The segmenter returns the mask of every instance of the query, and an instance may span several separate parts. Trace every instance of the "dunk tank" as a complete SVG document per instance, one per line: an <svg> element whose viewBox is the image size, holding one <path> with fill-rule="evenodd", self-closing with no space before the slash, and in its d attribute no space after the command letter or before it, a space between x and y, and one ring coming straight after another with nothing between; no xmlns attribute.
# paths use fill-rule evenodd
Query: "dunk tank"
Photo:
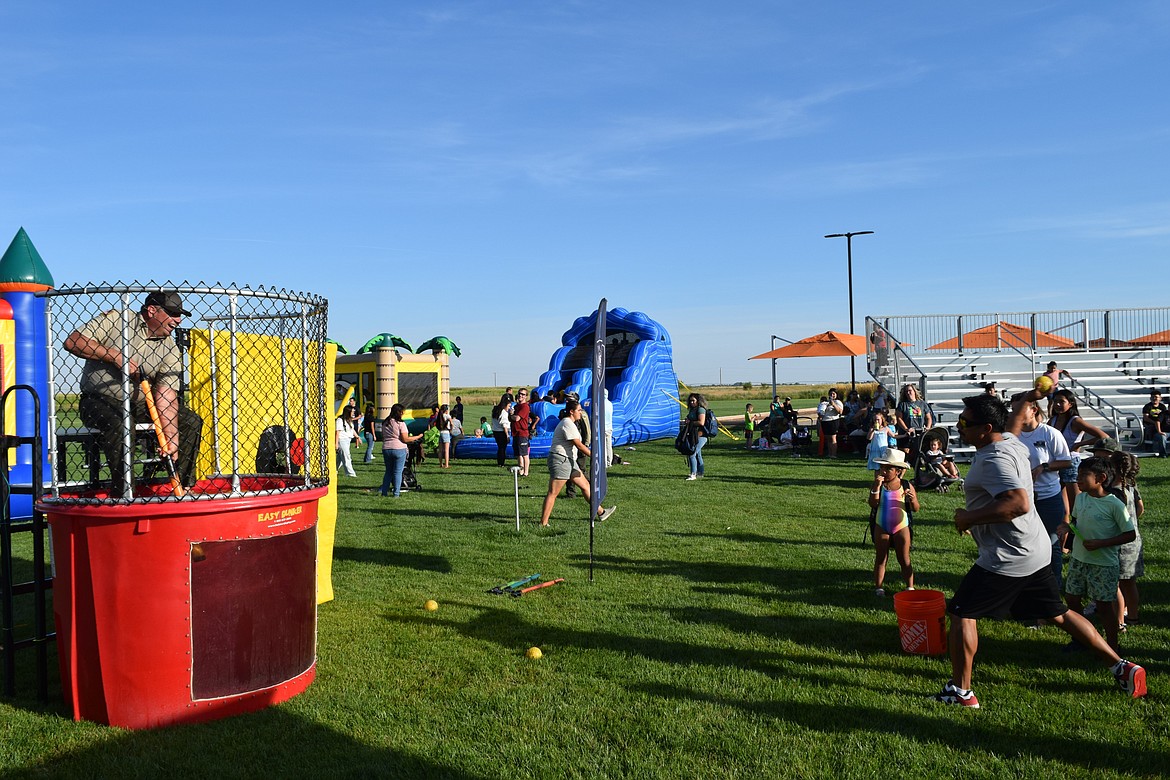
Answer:
<svg viewBox="0 0 1170 780"><path fill-rule="evenodd" d="M208 720L265 708L306 690L316 669L317 529L320 504L330 488L332 391L326 352L327 301L316 296L279 291L148 283L58 288L44 293L48 328L51 478L39 506L51 527L55 567L54 600L62 688L76 718L129 728L147 728ZM160 290L177 292L189 313L172 335L181 360L179 452L195 444L197 454L174 476L161 456L156 422L142 411L143 389L122 371L121 475L110 474L109 437L86 425L83 400L85 361L64 348L70 336L104 313L115 312L118 347L132 350L130 336L147 295Z"/></svg>

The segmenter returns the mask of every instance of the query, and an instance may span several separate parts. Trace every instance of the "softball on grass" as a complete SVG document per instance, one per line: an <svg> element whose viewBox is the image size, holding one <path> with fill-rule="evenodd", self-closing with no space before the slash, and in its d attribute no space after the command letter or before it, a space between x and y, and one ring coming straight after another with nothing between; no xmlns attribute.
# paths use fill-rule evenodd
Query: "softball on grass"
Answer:
<svg viewBox="0 0 1170 780"><path fill-rule="evenodd" d="M534 646L529 648L526 652L526 657L530 659L539 659L543 656L541 649L538 647Z"/></svg>
<svg viewBox="0 0 1170 780"><path fill-rule="evenodd" d="M1035 380L1034 387L1039 392L1046 395L1052 390L1054 384L1051 378L1045 375L1042 375Z"/></svg>
<svg viewBox="0 0 1170 780"><path fill-rule="evenodd" d="M427 600L424 604L424 609L432 612L438 610L439 606L438 602L434 600Z"/></svg>

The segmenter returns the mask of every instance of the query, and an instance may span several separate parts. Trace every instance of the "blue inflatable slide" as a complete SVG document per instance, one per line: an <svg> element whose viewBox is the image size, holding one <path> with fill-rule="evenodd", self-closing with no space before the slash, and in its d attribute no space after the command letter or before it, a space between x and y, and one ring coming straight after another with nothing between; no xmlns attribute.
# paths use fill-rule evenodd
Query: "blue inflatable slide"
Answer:
<svg viewBox="0 0 1170 780"><path fill-rule="evenodd" d="M606 369L605 386L613 406L613 439L615 447L677 435L680 417L677 376L673 368L671 340L666 330L643 313L617 308L606 311ZM591 403L592 377L591 358L598 311L578 319L562 337L562 346L553 355L534 392L543 397L559 392L576 392L584 403ZM546 457L563 405L541 401L532 406L541 422L530 444L530 457ZM497 451L494 439L467 437L457 443L455 455L460 458L494 458ZM510 442L506 454L514 458Z"/></svg>

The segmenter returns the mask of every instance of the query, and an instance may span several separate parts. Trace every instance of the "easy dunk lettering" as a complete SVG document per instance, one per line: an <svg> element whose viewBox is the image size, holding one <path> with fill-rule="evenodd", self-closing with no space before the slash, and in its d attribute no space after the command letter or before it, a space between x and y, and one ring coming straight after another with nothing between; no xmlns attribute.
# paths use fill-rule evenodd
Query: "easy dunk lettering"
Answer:
<svg viewBox="0 0 1170 780"><path fill-rule="evenodd" d="M274 526L282 525L293 522L303 513L304 505L295 505L297 506L285 507L269 511L264 511L257 514L257 522L266 523L270 523Z"/></svg>

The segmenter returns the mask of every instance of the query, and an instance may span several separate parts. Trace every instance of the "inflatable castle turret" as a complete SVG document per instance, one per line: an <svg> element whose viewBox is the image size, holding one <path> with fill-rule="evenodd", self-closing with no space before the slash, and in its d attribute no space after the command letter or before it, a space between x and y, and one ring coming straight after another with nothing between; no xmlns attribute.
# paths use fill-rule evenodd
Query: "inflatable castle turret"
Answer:
<svg viewBox="0 0 1170 780"><path fill-rule="evenodd" d="M45 317L45 300L35 294L53 288L54 279L22 226L0 259L0 346L0 393L17 384L32 386L40 399L41 417L40 432L46 448L43 455L46 478L48 467L48 404L47 337ZM35 407L32 395L18 390L4 408L5 433L33 437L35 425ZM18 447L8 476L11 485L31 485L33 457L31 446ZM30 517L32 512L31 495L13 495L11 499L11 516L14 520Z"/></svg>

